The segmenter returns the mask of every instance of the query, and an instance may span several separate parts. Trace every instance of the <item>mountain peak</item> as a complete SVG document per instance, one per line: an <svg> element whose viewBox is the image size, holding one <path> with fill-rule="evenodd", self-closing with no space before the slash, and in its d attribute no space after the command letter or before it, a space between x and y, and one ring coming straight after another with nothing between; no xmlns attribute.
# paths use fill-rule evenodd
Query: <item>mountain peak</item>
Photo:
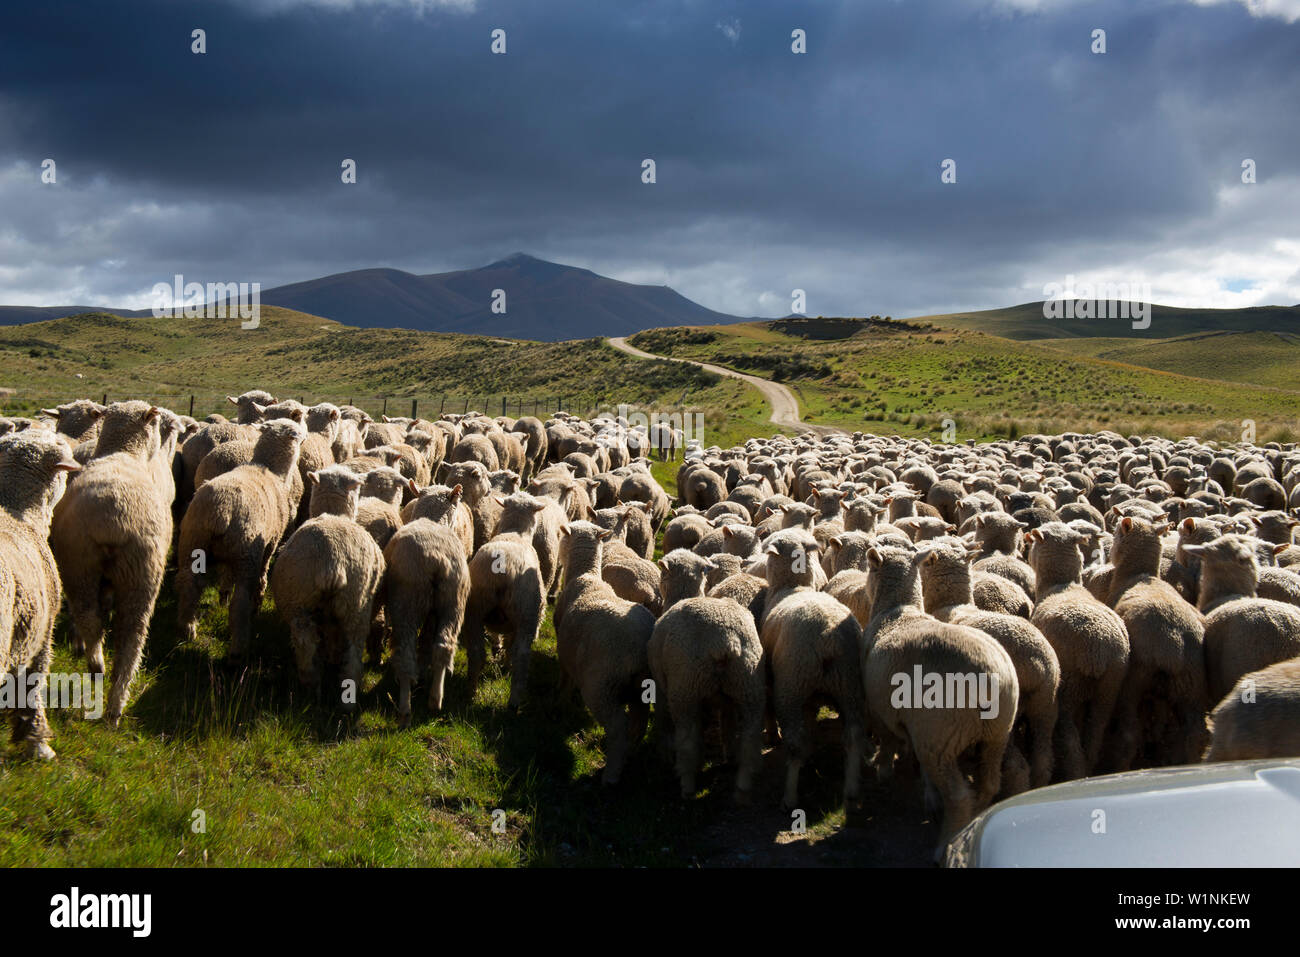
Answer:
<svg viewBox="0 0 1300 957"><path fill-rule="evenodd" d="M488 268L495 266L519 265L546 262L524 252L515 252L503 258L490 264Z"/></svg>

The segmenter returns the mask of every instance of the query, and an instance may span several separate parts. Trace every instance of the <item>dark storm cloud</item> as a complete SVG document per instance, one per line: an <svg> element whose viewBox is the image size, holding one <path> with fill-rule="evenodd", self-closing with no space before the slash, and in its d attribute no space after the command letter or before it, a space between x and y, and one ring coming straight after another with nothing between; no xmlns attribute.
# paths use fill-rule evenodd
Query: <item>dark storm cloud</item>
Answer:
<svg viewBox="0 0 1300 957"><path fill-rule="evenodd" d="M0 64L0 301L122 302L176 271L274 284L382 263L422 272L476 265L519 248L637 281L667 282L710 307L743 314L787 312L790 289L807 288L811 312L904 314L1040 298L1042 283L1072 271L1129 268L1182 287L1206 262L1253 243L1284 258L1296 238L1294 186L1300 179L1300 65L1294 56L1300 25L1252 16L1241 6L1122 0L1082 4L983 2L488 2L468 4L241 2L25 6L6 13ZM1226 207L1245 156L1256 159L1268 202ZM39 185L39 162L57 158L59 187ZM655 158L659 182L647 187L639 179L641 159ZM489 31L507 30L508 54L489 54ZM358 161L358 185L339 183L342 158ZM190 30L206 29L208 54L190 54ZM940 161L957 160L958 184L940 183ZM791 54L790 31L807 30L808 54ZM1090 53L1090 32L1107 30L1107 54ZM1265 295L1286 277L1261 264Z"/></svg>

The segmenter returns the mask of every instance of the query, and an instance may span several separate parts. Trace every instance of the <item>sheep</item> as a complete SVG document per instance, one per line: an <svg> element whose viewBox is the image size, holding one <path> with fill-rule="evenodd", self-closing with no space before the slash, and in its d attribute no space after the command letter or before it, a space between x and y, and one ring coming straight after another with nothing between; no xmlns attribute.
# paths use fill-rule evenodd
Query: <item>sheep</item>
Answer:
<svg viewBox="0 0 1300 957"><path fill-rule="evenodd" d="M446 471L445 484L462 487L462 499L470 510L473 521L473 543L476 552L495 535L501 511L497 496L493 496L489 476L490 470L479 462L465 462L452 465Z"/></svg>
<svg viewBox="0 0 1300 957"><path fill-rule="evenodd" d="M546 507L546 501L524 493L515 493L507 498L496 497L501 516L496 535L476 551L469 564L471 584L461 636L468 651L470 696L475 694L485 661L487 628L510 638L511 687L508 704L512 710L520 708L525 695L532 644L536 639L545 607L545 590L538 559L532 540L537 517Z"/></svg>
<svg viewBox="0 0 1300 957"><path fill-rule="evenodd" d="M161 435L162 410L138 400L111 404L103 415L96 453L55 509L50 542L60 570L72 622L74 653L85 652L91 674L104 674L102 641L106 625L111 631L115 659L104 719L116 726L127 703L130 687L140 663L150 621L161 586L173 532L172 502L175 492L169 465L174 445L163 445Z"/></svg>
<svg viewBox="0 0 1300 957"><path fill-rule="evenodd" d="M403 494L412 480L406 478L394 468L386 466L365 473L355 518L357 523L369 533L381 550L385 547L402 524L402 517L399 508Z"/></svg>
<svg viewBox="0 0 1300 957"><path fill-rule="evenodd" d="M428 708L435 713L442 709L445 680L452 672L457 640L462 628L471 585L470 573L463 542L450 524L422 517L410 521L393 535L384 550L385 573L382 600L391 632L392 659L399 686L397 707L400 727L411 723L411 685L422 676L429 676ZM446 517L453 521L454 512L449 512Z"/></svg>
<svg viewBox="0 0 1300 957"><path fill-rule="evenodd" d="M942 804L939 854L950 839L993 799L1001 785L1001 766L1018 705L1019 689L1015 668L1005 648L978 629L939 622L921 610L919 567L928 554L928 546L914 553L898 547L882 546L868 551L869 585L872 618L862 637L862 676L872 727L881 746L877 762L911 749ZM934 702L906 684L919 679L929 695L937 679L956 693L951 700ZM959 762L963 755L979 751L973 789ZM981 702L976 691L982 683L989 700Z"/></svg>
<svg viewBox="0 0 1300 957"><path fill-rule="evenodd" d="M1010 656L1016 671L1019 688L1018 712L1013 727L1024 724L1023 735L1014 733L1004 756L1002 793L1007 796L1049 783L1053 764L1053 733L1058 717L1057 693L1060 682L1060 665L1052 646L1033 624L1018 617L979 610L973 604L970 562L975 556L961 539L943 538L935 541L920 566L925 611L939 620L978 629L998 641Z"/></svg>
<svg viewBox="0 0 1300 957"><path fill-rule="evenodd" d="M1204 618L1169 585L1158 577L1162 535L1168 526L1125 515L1116 525L1110 557L1115 568L1108 603L1124 622L1129 639L1130 659L1113 721L1113 769L1126 771L1144 748L1154 752L1145 758L1160 763L1183 763L1203 751L1205 742L1206 682L1204 651Z"/></svg>
<svg viewBox="0 0 1300 957"><path fill-rule="evenodd" d="M702 515L695 511L683 512L678 509L678 514L668 523L664 531L663 546L665 554L679 548L692 549L714 526Z"/></svg>
<svg viewBox="0 0 1300 957"><path fill-rule="evenodd" d="M198 605L202 586L208 575L216 573L223 593L229 589L230 655L237 659L248 653L253 615L260 606L272 554L285 533L293 513L289 492L291 478L297 475L298 450L306 434L304 426L290 419L278 419L264 425L252 462L216 478L198 490L182 522L180 541L180 565L176 578L179 625L187 640L194 640L197 632Z"/></svg>
<svg viewBox="0 0 1300 957"><path fill-rule="evenodd" d="M654 562L641 557L620 541L612 540L603 549L602 576L622 599L642 604L656 616L660 613L660 572Z"/></svg>
<svg viewBox="0 0 1300 957"><path fill-rule="evenodd" d="M61 599L61 583L54 556L47 541L51 525L50 499L58 478L81 470L66 444L45 430L31 430L6 434L0 441L0 674L17 682L20 704L12 713L12 737L29 758L48 760L57 756L49 743L51 733L44 709L45 683L51 663L53 630Z"/></svg>
<svg viewBox="0 0 1300 957"><path fill-rule="evenodd" d="M1083 534L1060 522L1043 524L1027 534L1030 562L1037 580L1036 605L1030 622L1043 634L1057 655L1060 668L1055 766L1058 780L1071 780L1091 774L1096 768L1129 662L1129 641L1124 622L1113 610L1092 596L1081 584Z"/></svg>
<svg viewBox="0 0 1300 957"><path fill-rule="evenodd" d="M362 656L370 630L376 599L385 571L384 555L374 540L350 515L322 514L308 520L291 535L280 550L270 573L270 587L277 610L288 626L301 684L321 694L321 663L339 664L342 690L340 698L344 711L354 711L362 680Z"/></svg>
<svg viewBox="0 0 1300 957"><path fill-rule="evenodd" d="M261 421L265 407L275 403L275 399L271 394L261 390L250 390L236 397L227 395L227 400L236 406L236 423L242 425L250 425Z"/></svg>
<svg viewBox="0 0 1300 957"><path fill-rule="evenodd" d="M401 510L402 523L408 524L419 518L426 518L449 526L463 548L466 560L474 554L474 535L473 516L468 506L463 500L463 487L459 485L452 486L432 485L418 491L418 495Z"/></svg>
<svg viewBox="0 0 1300 957"><path fill-rule="evenodd" d="M976 541L981 545L981 555L972 568L976 570L1000 575L1015 583L1028 595L1032 595L1036 589L1032 569L1017 557L1024 524L1003 512L986 512L975 517Z"/></svg>
<svg viewBox="0 0 1300 957"><path fill-rule="evenodd" d="M101 420L106 411L105 406L88 399L80 399L51 408L42 409L43 413L57 420L57 431L76 443L97 439Z"/></svg>
<svg viewBox="0 0 1300 957"><path fill-rule="evenodd" d="M1204 762L1237 761L1300 756L1300 659L1293 658L1241 676L1230 692L1210 714L1211 740L1203 756Z"/></svg>
<svg viewBox="0 0 1300 957"><path fill-rule="evenodd" d="M540 464L547 459L547 436L542 422L534 416L524 416L514 423L510 431L521 434L525 437L525 464L521 474L522 481L526 481L539 470Z"/></svg>
<svg viewBox="0 0 1300 957"><path fill-rule="evenodd" d="M656 693L656 733L672 731L677 773L683 798L694 797L700 763L703 709L721 706L731 711L739 741L735 799L740 805L749 803L761 756L765 690L761 643L753 616L728 599L701 596L704 580L713 562L686 550L672 551L660 560L663 613L656 623L646 650Z"/></svg>
<svg viewBox="0 0 1300 957"><path fill-rule="evenodd" d="M606 762L601 781L608 785L618 784L630 749L643 737L650 713L643 683L650 675L647 648L656 619L644 606L619 598L601 576L602 546L615 532L581 520L561 527L565 580L554 613L558 658L566 676L580 690L583 702L605 730Z"/></svg>
<svg viewBox="0 0 1300 957"><path fill-rule="evenodd" d="M812 590L817 542L803 530L788 530L773 536L766 545L768 594L759 631L762 647L771 675L772 703L786 752L786 777L782 804L787 811L798 805L798 780L802 764L811 755L810 725L815 722L819 702L828 697L842 719L845 749L845 802L848 807L859 801L864 742L864 709L860 651L862 630L847 607L825 593Z"/></svg>
<svg viewBox="0 0 1300 957"><path fill-rule="evenodd" d="M1206 544L1185 546L1185 550L1201 559L1202 577L1198 608L1205 617L1204 649L1210 700L1220 700L1242 675L1262 669L1277 662L1300 655L1300 607L1256 597L1258 567L1252 540L1243 536L1227 535Z"/></svg>

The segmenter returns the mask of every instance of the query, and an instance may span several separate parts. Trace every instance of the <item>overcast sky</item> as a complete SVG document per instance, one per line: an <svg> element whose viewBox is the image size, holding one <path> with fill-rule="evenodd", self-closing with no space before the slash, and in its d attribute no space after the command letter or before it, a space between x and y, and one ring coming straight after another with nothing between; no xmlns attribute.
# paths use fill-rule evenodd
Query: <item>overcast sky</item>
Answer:
<svg viewBox="0 0 1300 957"><path fill-rule="evenodd" d="M738 315L786 315L794 288L805 289L809 314L910 316L1042 299L1045 285L1067 281L1147 282L1157 303L1222 306L1300 303L1300 0L733 0L462 0L240 0L86 3L7 4L0 34L0 304L149 306L151 286L181 272L189 281L260 281L263 288L357 268L387 266L423 273L479 266L519 250L629 281L669 285L707 307ZM357 184L341 183L343 159L357 161ZM191 53L193 29L206 30L206 55ZM506 30L506 54L490 52L493 29ZM641 183L643 159L655 159L657 183ZM40 182L44 159L55 159L57 183ZM792 30L806 31L806 54L792 53ZM956 161L956 183L941 183L943 160ZM1105 30L1105 54L1092 53L1094 29ZM1254 160L1256 183L1241 182L1245 159Z"/></svg>

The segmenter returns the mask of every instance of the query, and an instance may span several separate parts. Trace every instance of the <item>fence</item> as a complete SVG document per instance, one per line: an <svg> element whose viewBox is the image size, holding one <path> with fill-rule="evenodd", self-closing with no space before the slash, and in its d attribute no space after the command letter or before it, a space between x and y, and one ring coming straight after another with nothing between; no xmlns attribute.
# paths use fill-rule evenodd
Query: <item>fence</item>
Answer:
<svg viewBox="0 0 1300 957"><path fill-rule="evenodd" d="M527 415L543 417L560 410L588 418L603 410L614 411L619 401L599 393L558 394L542 396L514 396L499 393L464 395L441 393L418 396L292 393L275 393L278 399L293 399L309 406L322 402L359 407L378 421L383 416L435 419L445 413L461 414L471 411L517 418ZM200 419L212 413L229 414L234 408L224 393L168 394L124 392L92 396L103 403L139 399ZM15 393L9 394L0 393L0 415L30 415L40 408L56 406L75 397L67 395L42 395Z"/></svg>

